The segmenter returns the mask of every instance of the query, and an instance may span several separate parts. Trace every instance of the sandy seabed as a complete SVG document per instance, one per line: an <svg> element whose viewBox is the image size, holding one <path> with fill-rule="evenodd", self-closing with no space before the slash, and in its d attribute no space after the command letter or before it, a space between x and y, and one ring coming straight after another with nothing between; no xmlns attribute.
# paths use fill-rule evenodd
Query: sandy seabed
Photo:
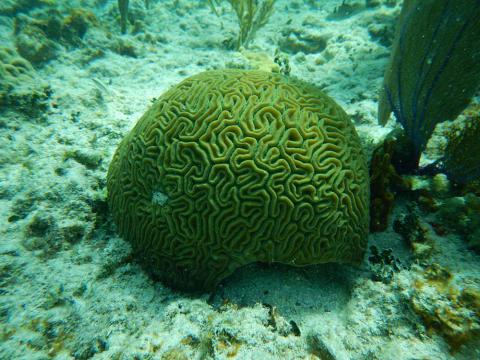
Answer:
<svg viewBox="0 0 480 360"><path fill-rule="evenodd" d="M132 20L125 35L121 35L116 1L79 0L67 2L6 0L0 7L0 60L17 68L0 81L4 97L0 112L0 359L382 359L480 359L478 297L480 289L480 260L456 231L435 232L436 214L419 211L419 219L429 238L430 254L419 259L400 235L392 229L392 222L408 213L410 201L400 195L387 231L370 235L369 244L393 254L393 262L373 261L370 254L359 268L331 264L301 268L255 264L242 268L224 282L214 294L186 295L172 290L149 278L135 261L130 246L117 235L106 205L106 175L109 162L118 144L156 97L183 79L206 69L269 67L277 48L289 59L292 75L321 87L351 115L368 155L396 125L392 119L386 127L377 126L377 95L388 58L400 2L382 1L367 9L363 1L348 1L360 5L343 14L339 9L340 1L278 1L268 24L259 30L248 50L235 51L228 46L238 30L236 20L227 3L220 5L218 18L203 1L153 1L148 11L142 1L130 1ZM73 9L82 10L87 29L44 36L30 31L35 27L43 29L51 17L73 25ZM46 48L29 51L44 40ZM473 338L460 344L455 340L462 336ZM437 196L449 197L448 190Z"/></svg>

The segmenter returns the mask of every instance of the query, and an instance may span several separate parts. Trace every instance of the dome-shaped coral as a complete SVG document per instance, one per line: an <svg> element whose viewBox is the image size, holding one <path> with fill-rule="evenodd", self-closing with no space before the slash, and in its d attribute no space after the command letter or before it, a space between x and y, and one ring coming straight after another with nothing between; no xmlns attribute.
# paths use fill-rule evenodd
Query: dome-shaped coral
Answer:
<svg viewBox="0 0 480 360"><path fill-rule="evenodd" d="M279 262L298 266L330 262L358 263L362 259L366 246L369 219L368 214L369 183L366 162L358 137L346 114L333 100L311 85L279 75L255 71L224 70L206 72L190 77L168 91L157 100L120 144L109 168L108 179L109 204L120 234L130 242L147 269L172 286L187 289L210 289L240 266L253 262Z"/></svg>

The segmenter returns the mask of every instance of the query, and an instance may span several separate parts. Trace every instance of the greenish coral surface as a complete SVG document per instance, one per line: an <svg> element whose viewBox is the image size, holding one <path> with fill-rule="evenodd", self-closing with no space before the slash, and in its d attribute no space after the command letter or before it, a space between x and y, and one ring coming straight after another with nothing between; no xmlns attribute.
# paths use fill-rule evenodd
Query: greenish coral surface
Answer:
<svg viewBox="0 0 480 360"><path fill-rule="evenodd" d="M204 72L183 81L160 97L119 145L110 166L107 181L109 204L120 234L132 244L146 268L172 286L187 289L211 289L240 266L253 262L277 262L299 266L329 262L360 263L366 250L369 221L369 182L366 161L358 136L346 113L329 97L313 86L281 75L257 71L222 70Z"/></svg>
<svg viewBox="0 0 480 360"><path fill-rule="evenodd" d="M464 237L470 247L471 247L480 253L480 197L470 193L468 193L463 197L453 197L445 199L438 212L437 216L446 226L454 230Z"/></svg>
<svg viewBox="0 0 480 360"><path fill-rule="evenodd" d="M476 112L471 116L467 116L467 120L462 128L457 131L448 134L448 144L445 151L444 162L445 169L449 177L460 183L467 183L475 180L480 179L480 162L479 158L480 150L480 105L472 109Z"/></svg>
<svg viewBox="0 0 480 360"><path fill-rule="evenodd" d="M21 57L14 49L6 48L0 48L0 112L4 110L10 109L23 112L32 115L44 110L46 106L45 102L48 98L51 91L47 84L37 78L36 72L29 61Z"/></svg>
<svg viewBox="0 0 480 360"><path fill-rule="evenodd" d="M0 48L0 72L3 81L0 84L0 89L4 90L7 89L12 88L16 85L20 85L22 82L27 81L32 79L32 75L31 75L34 71L30 63L18 56L18 54L13 50L9 48Z"/></svg>

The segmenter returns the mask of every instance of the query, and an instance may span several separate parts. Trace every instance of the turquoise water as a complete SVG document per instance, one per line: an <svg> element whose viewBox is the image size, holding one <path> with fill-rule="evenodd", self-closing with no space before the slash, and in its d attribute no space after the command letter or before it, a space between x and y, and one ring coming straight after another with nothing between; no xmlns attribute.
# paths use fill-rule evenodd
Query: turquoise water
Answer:
<svg viewBox="0 0 480 360"><path fill-rule="evenodd" d="M321 1L292 0L210 1L4 0L0 3L0 359L480 359L480 163L478 159L480 127L480 34L478 1L325 0Z"/></svg>

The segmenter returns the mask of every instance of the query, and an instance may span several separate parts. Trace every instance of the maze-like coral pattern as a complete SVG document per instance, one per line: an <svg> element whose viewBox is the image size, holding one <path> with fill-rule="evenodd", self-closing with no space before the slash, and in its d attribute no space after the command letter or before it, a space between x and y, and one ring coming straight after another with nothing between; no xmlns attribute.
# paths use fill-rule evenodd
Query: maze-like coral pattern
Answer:
<svg viewBox="0 0 480 360"><path fill-rule="evenodd" d="M358 263L364 255L369 222L368 215L369 182L366 162L357 134L344 111L331 99L315 87L280 75L255 71L223 70L205 72L186 79L158 99L120 144L110 166L107 182L110 206L120 234L132 244L147 269L172 286L187 289L210 289L240 266L253 262L278 262L299 266L335 261L339 262Z"/></svg>

